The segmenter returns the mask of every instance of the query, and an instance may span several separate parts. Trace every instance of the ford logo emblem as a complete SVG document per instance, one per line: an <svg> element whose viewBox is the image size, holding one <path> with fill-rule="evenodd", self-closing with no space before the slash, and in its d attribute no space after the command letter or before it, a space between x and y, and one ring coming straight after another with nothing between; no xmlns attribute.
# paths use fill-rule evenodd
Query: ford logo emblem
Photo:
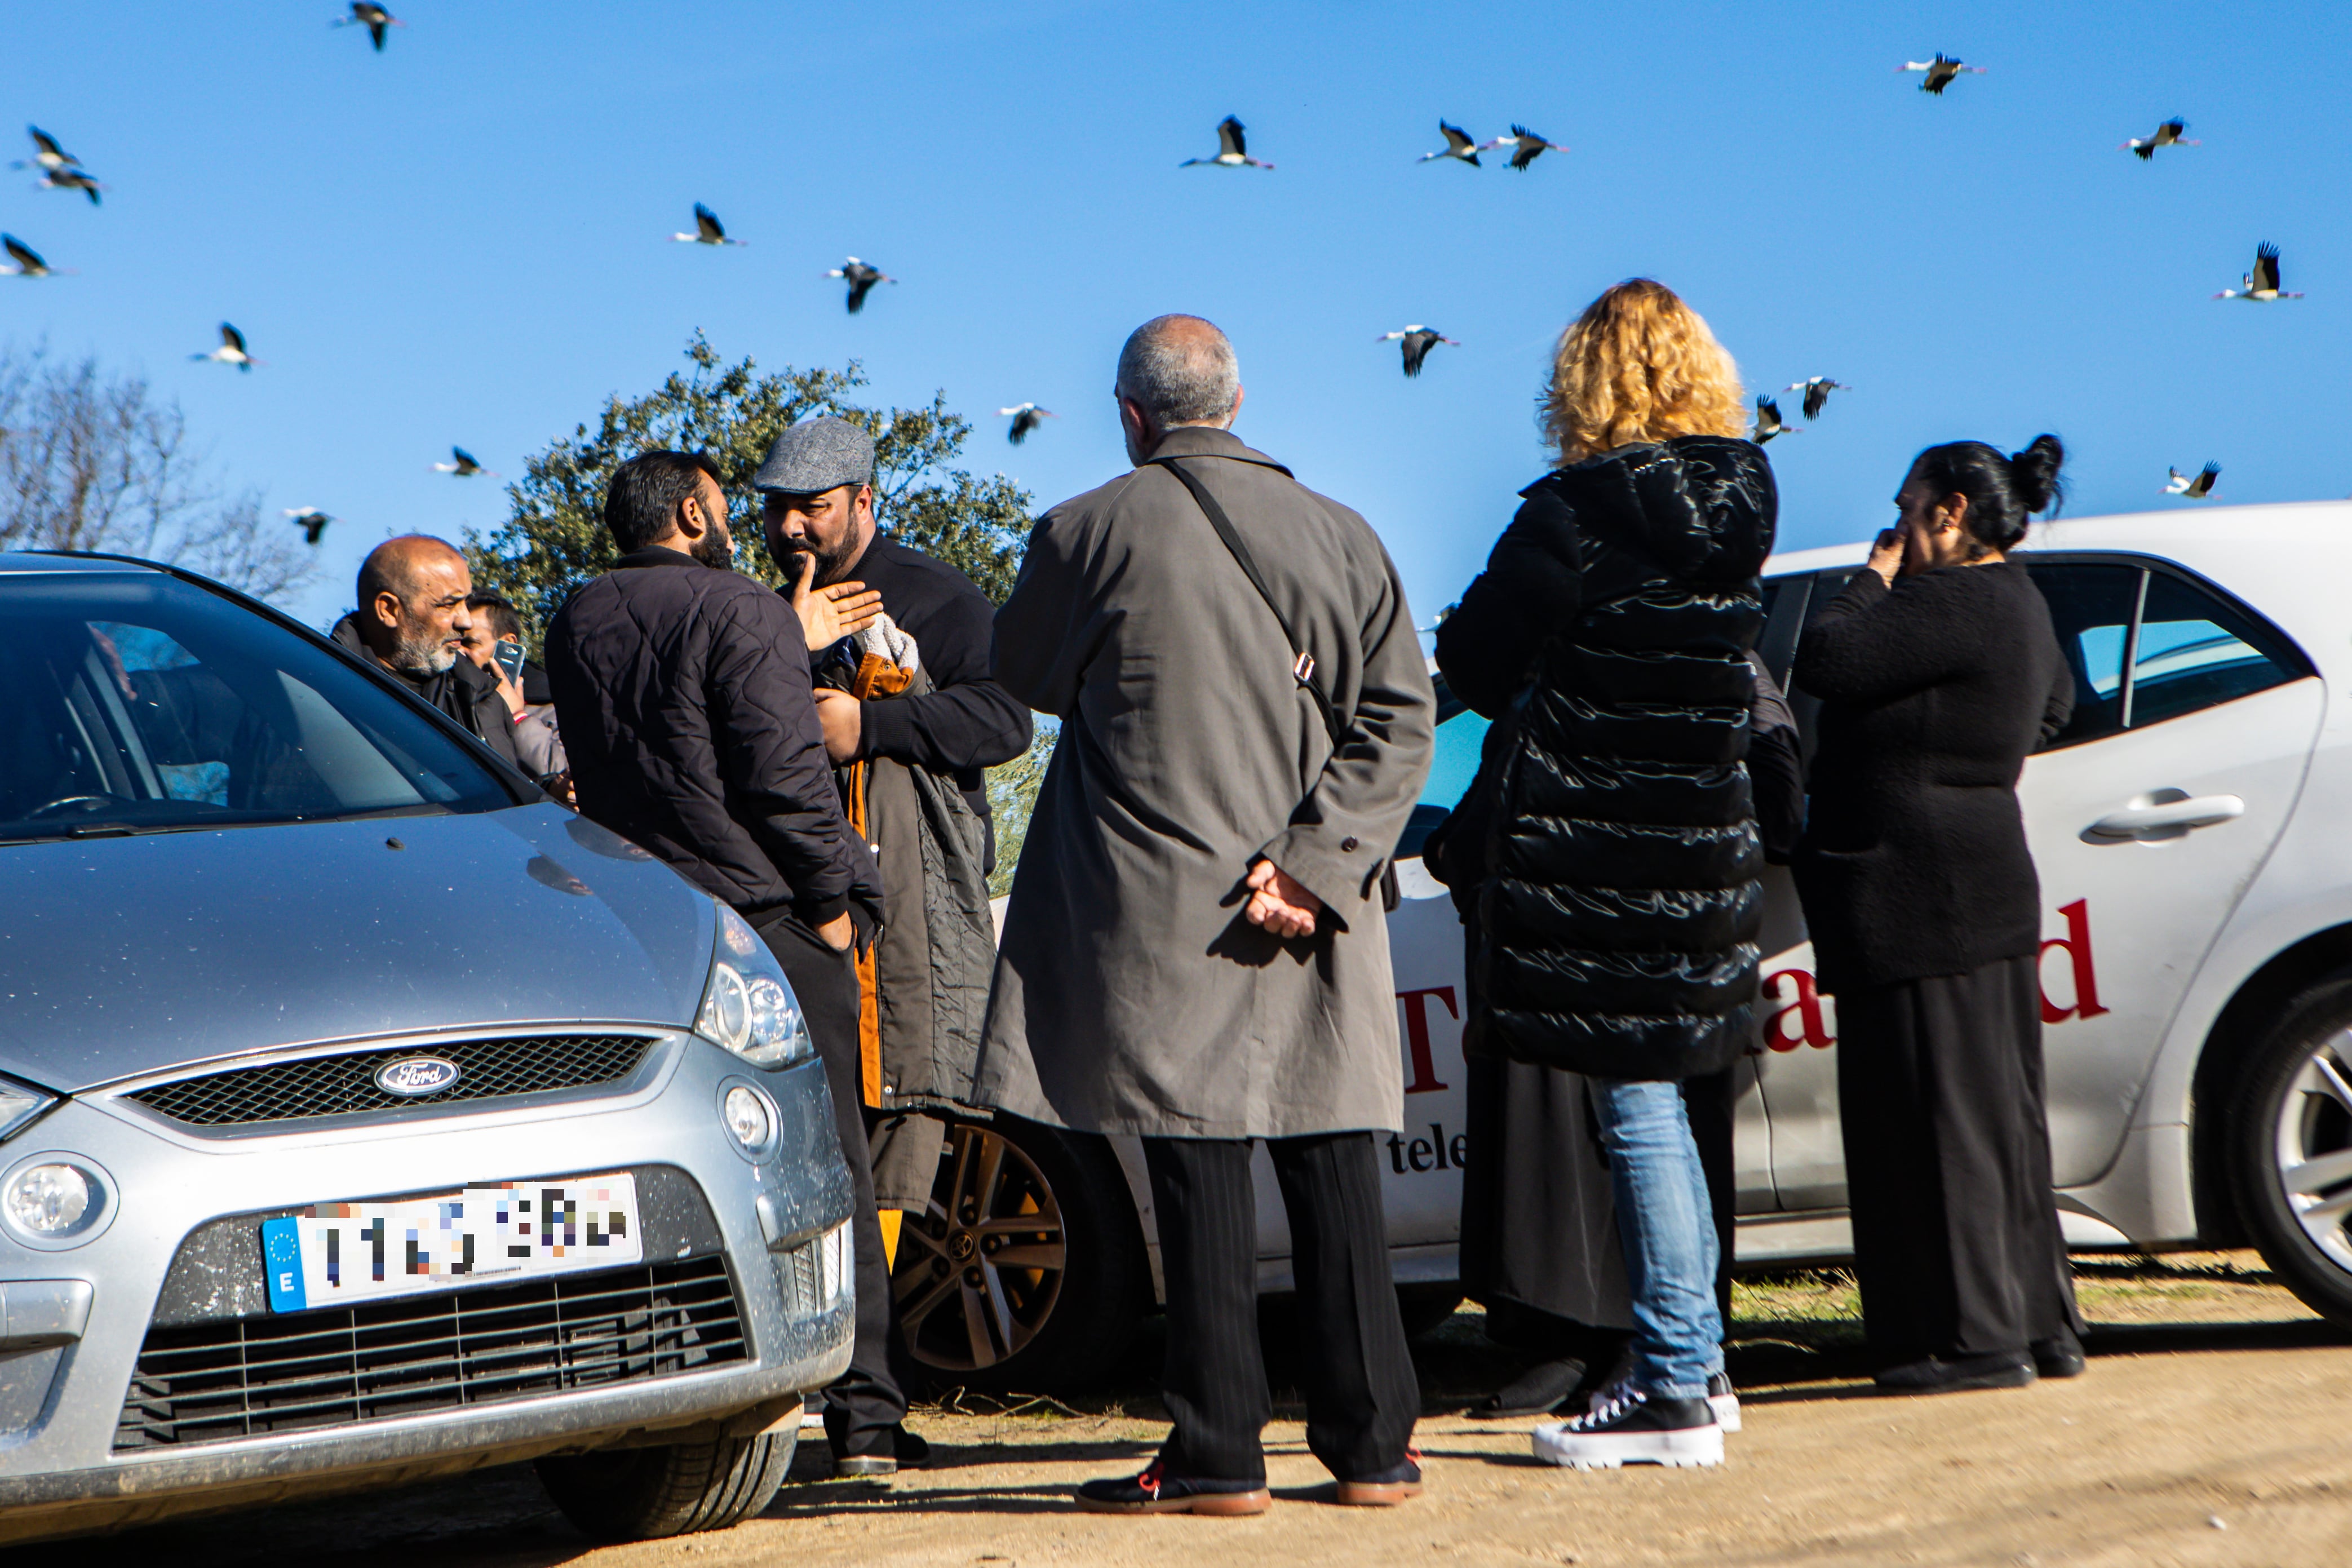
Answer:
<svg viewBox="0 0 2352 1568"><path fill-rule="evenodd" d="M437 1057L422 1056L400 1058L384 1064L373 1074L373 1082L384 1092L407 1099L436 1094L454 1087L462 1079L462 1070L457 1063Z"/></svg>

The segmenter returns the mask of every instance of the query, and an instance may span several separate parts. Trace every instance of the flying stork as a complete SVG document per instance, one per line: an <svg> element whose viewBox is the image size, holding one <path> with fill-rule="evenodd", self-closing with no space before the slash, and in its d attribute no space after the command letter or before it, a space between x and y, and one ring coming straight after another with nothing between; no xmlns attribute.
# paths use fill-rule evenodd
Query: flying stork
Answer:
<svg viewBox="0 0 2352 1568"><path fill-rule="evenodd" d="M0 268L0 274L34 278L56 276L56 270L49 267L41 256L13 236L0 233L0 247L4 247L16 265Z"/></svg>
<svg viewBox="0 0 2352 1568"><path fill-rule="evenodd" d="M1272 171L1276 165L1247 156L1244 124L1229 114L1217 126L1220 152L1210 159L1192 158L1183 161L1179 166L1210 165L1231 168L1247 166Z"/></svg>
<svg viewBox="0 0 2352 1568"><path fill-rule="evenodd" d="M1030 401L1020 405L999 409L1000 416L1010 416L1013 422L1008 432L1008 442L1018 447L1030 433L1039 427L1044 418L1059 416L1051 411L1044 410Z"/></svg>
<svg viewBox="0 0 2352 1568"><path fill-rule="evenodd" d="M367 28L376 52L382 53L385 47L388 27L404 26L405 23L393 16L384 5L367 0L352 0L350 16L337 19L331 25L337 26L363 26Z"/></svg>
<svg viewBox="0 0 2352 1568"><path fill-rule="evenodd" d="M2242 299L2261 302L2303 298L2302 293L2284 291L2280 287L2279 249L2275 244L2265 242L2258 245L2256 260L2252 268L2242 279L2240 289L2226 289L2214 295L2214 299Z"/></svg>
<svg viewBox="0 0 2352 1568"><path fill-rule="evenodd" d="M451 463L435 463L432 467L435 471L450 473L460 479L480 475L495 478L503 477L494 471L485 469L472 455L461 447L454 447L450 449L455 461Z"/></svg>
<svg viewBox="0 0 2352 1568"><path fill-rule="evenodd" d="M307 544L315 546L320 543L323 532L328 526L339 520L314 507L300 507L284 510L284 514L294 525L304 529Z"/></svg>
<svg viewBox="0 0 2352 1568"><path fill-rule="evenodd" d="M224 321L219 326L220 345L207 353L190 355L192 360L215 362L236 365L241 373L248 372L254 365L261 363L250 356L244 336L230 323Z"/></svg>
<svg viewBox="0 0 2352 1568"><path fill-rule="evenodd" d="M1958 59L1938 51L1929 62L1907 62L1898 68L1898 72L1926 72L1920 89L1928 94L1941 96L1947 87L1961 73L1986 74L1987 68L1965 65Z"/></svg>
<svg viewBox="0 0 2352 1568"><path fill-rule="evenodd" d="M57 140L36 126L27 125L27 131L36 149L32 161L17 161L10 166L17 168L38 167L46 171L55 171L76 166L81 161L64 151Z"/></svg>
<svg viewBox="0 0 2352 1568"><path fill-rule="evenodd" d="M845 280L848 285L846 302L847 312L855 314L862 310L867 295L877 283L899 281L854 256L846 258L844 267L827 271L825 277Z"/></svg>
<svg viewBox="0 0 2352 1568"><path fill-rule="evenodd" d="M1759 395L1756 404L1756 426L1751 438L1760 447L1779 436L1801 432L1797 428L1783 425L1776 401L1769 396Z"/></svg>
<svg viewBox="0 0 2352 1568"><path fill-rule="evenodd" d="M719 217L705 205L698 202L693 206L697 227L694 233L675 232L668 237L675 242L696 243L710 246L745 245L749 242L728 237Z"/></svg>
<svg viewBox="0 0 2352 1568"><path fill-rule="evenodd" d="M2148 137L2132 137L2117 149L2133 152L2142 161L2150 161L2156 149L2175 145L2201 146L2201 142L2183 137L2187 123L2180 117L2174 117L2160 123L2156 132Z"/></svg>
<svg viewBox="0 0 2352 1568"><path fill-rule="evenodd" d="M1807 421L1817 419L1825 405L1831 391L1853 390L1850 386L1825 376L1816 375L1785 387L1784 392L1803 392L1802 413Z"/></svg>
<svg viewBox="0 0 2352 1568"><path fill-rule="evenodd" d="M1524 171L1547 150L1569 152L1564 145L1552 142L1515 122L1509 135L1498 137L1476 149L1479 153L1505 146L1514 149L1508 166L1516 171Z"/></svg>
<svg viewBox="0 0 2352 1568"><path fill-rule="evenodd" d="M1475 167L1480 166L1479 150L1472 137L1461 128L1441 120L1439 128L1447 144L1443 150L1423 155L1418 162L1427 162L1442 159L1455 159Z"/></svg>
<svg viewBox="0 0 2352 1568"><path fill-rule="evenodd" d="M1409 377L1418 377L1430 350L1439 342L1459 347L1459 342L1446 337L1422 324L1409 324L1402 330L1384 333L1378 341L1401 341L1403 374Z"/></svg>
<svg viewBox="0 0 2352 1568"><path fill-rule="evenodd" d="M100 205L100 192L107 188L82 169L69 166L48 170L38 184L38 188L77 190L84 191L92 205Z"/></svg>
<svg viewBox="0 0 2352 1568"><path fill-rule="evenodd" d="M2208 462L2196 476L2184 475L2176 468L2168 468L2169 478L2163 492L2192 500L2209 499L2221 469L2217 463Z"/></svg>

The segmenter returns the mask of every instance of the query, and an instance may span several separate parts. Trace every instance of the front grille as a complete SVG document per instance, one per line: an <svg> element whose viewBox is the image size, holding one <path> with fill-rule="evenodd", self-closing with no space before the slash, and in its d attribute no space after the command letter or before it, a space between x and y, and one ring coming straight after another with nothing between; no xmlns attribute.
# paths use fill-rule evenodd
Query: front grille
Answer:
<svg viewBox="0 0 2352 1568"><path fill-rule="evenodd" d="M750 1358L741 1312L722 1257L715 1255L312 1311L149 1329L122 1407L113 1445L119 1452L352 1425L699 1371Z"/></svg>
<svg viewBox="0 0 2352 1568"><path fill-rule="evenodd" d="M144 1089L126 1097L175 1121L194 1126L229 1126L452 1103L612 1083L632 1074L655 1043L646 1037L574 1037L559 1036L440 1042L285 1061L205 1075ZM435 1095L403 1097L378 1088L373 1076L385 1063L428 1055L453 1062L462 1070L457 1083Z"/></svg>

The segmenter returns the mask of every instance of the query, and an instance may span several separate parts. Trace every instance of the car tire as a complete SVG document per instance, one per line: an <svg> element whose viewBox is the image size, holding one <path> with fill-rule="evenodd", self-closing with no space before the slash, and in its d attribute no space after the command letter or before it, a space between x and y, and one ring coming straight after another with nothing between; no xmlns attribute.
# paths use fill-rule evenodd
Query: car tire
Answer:
<svg viewBox="0 0 2352 1568"><path fill-rule="evenodd" d="M2340 1325L2352 1327L2352 975L2330 980L2298 995L2249 1060L2232 1103L2227 1130L2231 1182L2249 1235L2271 1268L2307 1306Z"/></svg>
<svg viewBox="0 0 2352 1568"><path fill-rule="evenodd" d="M1125 1174L1105 1140L1001 1116L989 1123L950 1123L932 1199L926 1212L904 1216L892 1276L902 1332L919 1376L936 1391L960 1387L992 1394L1058 1393L1098 1381L1124 1353L1150 1303L1148 1265Z"/></svg>
<svg viewBox="0 0 2352 1568"><path fill-rule="evenodd" d="M704 1442L548 1457L536 1461L541 1483L558 1508L577 1529L595 1539L616 1542L654 1539L730 1527L764 1510L785 1480L797 1445L798 1430L789 1426L781 1432Z"/></svg>

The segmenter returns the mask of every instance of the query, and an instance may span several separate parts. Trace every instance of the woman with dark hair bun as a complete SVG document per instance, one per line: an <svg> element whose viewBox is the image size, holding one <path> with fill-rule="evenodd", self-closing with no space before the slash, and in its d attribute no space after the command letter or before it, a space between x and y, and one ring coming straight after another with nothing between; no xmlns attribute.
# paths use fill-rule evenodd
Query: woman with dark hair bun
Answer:
<svg viewBox="0 0 2352 1568"><path fill-rule="evenodd" d="M2079 1318L2055 1213L2045 1114L2039 980L2041 896L2014 789L2025 757L2067 722L2074 688L2042 595L2011 552L2024 537L2028 514L2055 510L2063 450L2045 434L2011 458L1977 441L1935 446L1917 456L1896 498L1899 525L1880 534L1866 564L1806 630L1794 663L1793 684L1822 700L1809 822L1793 864L1823 990L1837 995L1839 1091L1849 1199L1867 1341L1885 1361L1876 1381L1889 1394L2014 1386L2083 1371Z"/></svg>

